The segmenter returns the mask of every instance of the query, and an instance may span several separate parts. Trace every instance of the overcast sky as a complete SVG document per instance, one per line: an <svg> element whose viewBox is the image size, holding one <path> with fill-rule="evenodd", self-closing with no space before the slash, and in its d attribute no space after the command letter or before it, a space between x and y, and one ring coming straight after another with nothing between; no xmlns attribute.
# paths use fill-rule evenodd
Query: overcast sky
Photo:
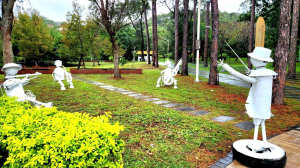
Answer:
<svg viewBox="0 0 300 168"><path fill-rule="evenodd" d="M72 1L74 0L24 0L26 4L31 4L32 8L37 9L40 13L41 15L46 17L49 19L56 21L66 21L66 15L68 11L72 11ZM239 6L243 0L218 0L218 2L219 10L223 12L223 11L232 12L239 12ZM78 0L78 3L85 7L86 11L88 10L88 7L90 2L87 0ZM161 7L164 5L159 5L157 6L158 12L157 10L158 14L165 13L163 12L168 12L168 10L164 8ZM87 11L85 14L83 15L87 15ZM25 5L28 6L30 5Z"/></svg>

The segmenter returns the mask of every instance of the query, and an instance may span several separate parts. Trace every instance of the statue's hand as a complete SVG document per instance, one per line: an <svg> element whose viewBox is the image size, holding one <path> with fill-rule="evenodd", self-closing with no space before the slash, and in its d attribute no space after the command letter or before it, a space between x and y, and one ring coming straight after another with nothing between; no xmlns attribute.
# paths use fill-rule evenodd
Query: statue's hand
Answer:
<svg viewBox="0 0 300 168"><path fill-rule="evenodd" d="M246 73L248 76L251 72L251 70L249 69L248 70L247 68Z"/></svg>
<svg viewBox="0 0 300 168"><path fill-rule="evenodd" d="M225 60L223 60L223 59L219 61L221 62L217 62L217 66L219 67L223 65L224 64L223 61Z"/></svg>

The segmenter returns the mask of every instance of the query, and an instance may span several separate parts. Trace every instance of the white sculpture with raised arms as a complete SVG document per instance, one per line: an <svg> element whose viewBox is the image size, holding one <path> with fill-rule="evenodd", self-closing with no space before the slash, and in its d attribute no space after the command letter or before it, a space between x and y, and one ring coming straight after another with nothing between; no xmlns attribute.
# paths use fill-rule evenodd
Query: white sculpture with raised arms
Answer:
<svg viewBox="0 0 300 168"><path fill-rule="evenodd" d="M274 164L279 165L285 165L286 159L286 155L284 150L277 146L267 142L265 123L265 119L270 119L272 115L271 111L271 107L272 91L273 79L278 75L274 71L270 70L265 67L268 62L273 62L273 60L270 56L271 54L271 50L261 47L256 47L252 53L248 53L248 56L250 56L252 65L257 68L255 70L251 70L249 75L247 76L236 71L227 64L222 60L217 64L233 75L247 82L252 83L247 100L245 105L247 113L253 120L255 127L253 140L240 140L233 143L233 156L240 162L248 166L253 167L261 166L266 167L274 167ZM258 141L258 131L261 124L262 137L262 141Z"/></svg>

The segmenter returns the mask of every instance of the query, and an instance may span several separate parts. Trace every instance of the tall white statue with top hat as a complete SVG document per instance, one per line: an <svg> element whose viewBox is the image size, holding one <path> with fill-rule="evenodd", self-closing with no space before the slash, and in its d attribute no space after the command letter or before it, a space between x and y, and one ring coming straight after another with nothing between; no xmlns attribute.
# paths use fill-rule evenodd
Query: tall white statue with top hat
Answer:
<svg viewBox="0 0 300 168"><path fill-rule="evenodd" d="M64 76L66 76L67 81L70 85L70 88L74 88L72 81L72 78L71 73L67 72L65 68L62 64L62 61L58 60L56 60L54 64L57 68L53 71L52 75L54 79L53 85L54 87L54 82L57 81L58 81L58 82L61 86L61 90L65 90L64 84L61 82L64 80Z"/></svg>
<svg viewBox="0 0 300 168"><path fill-rule="evenodd" d="M29 83L29 80L33 79L37 77L37 75L41 75L41 73L36 72L35 74L17 75L16 75L20 69L21 71L21 66L17 64L13 63L9 63L5 64L1 70L1 71L5 72L6 76L5 77L6 81L3 84L3 86L7 95L11 97L15 97L19 98L16 100L21 101L25 101L27 100L37 106L52 107L53 102L45 103L36 100L36 96L29 90L24 91L23 86ZM17 79L17 77L26 77L22 79ZM28 78L29 76L33 76L32 78Z"/></svg>
<svg viewBox="0 0 300 168"><path fill-rule="evenodd" d="M266 132L265 125L265 120L270 119L272 115L271 111L271 107L272 91L273 79L278 75L273 71L265 68L268 62L273 62L273 60L270 56L271 54L271 50L266 48L260 47L256 47L253 52L248 54L251 58L252 65L257 69L251 70L248 76L242 74L236 71L227 64L222 60L217 64L233 75L247 82L252 83L247 100L245 106L248 114L253 120L255 127L253 140L240 140L233 143L233 157L242 163L248 166L253 167L261 166L266 167L284 167L286 160L286 155L284 150L277 146L267 142ZM262 137L262 141L257 140L259 128L261 125Z"/></svg>

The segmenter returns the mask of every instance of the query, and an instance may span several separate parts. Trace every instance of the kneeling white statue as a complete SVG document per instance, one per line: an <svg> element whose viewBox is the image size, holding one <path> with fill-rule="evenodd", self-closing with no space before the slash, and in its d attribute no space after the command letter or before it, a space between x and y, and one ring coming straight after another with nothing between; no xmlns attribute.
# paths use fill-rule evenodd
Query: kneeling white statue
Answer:
<svg viewBox="0 0 300 168"><path fill-rule="evenodd" d="M163 75L159 77L157 83L156 87L160 87L160 82L162 82L161 84L162 86L167 85L172 85L174 82L174 88L177 89L177 79L176 81L175 77L177 74L179 70L179 67L182 62L182 59L180 59L177 64L174 68L175 69L167 68L161 72L161 75Z"/></svg>
<svg viewBox="0 0 300 168"><path fill-rule="evenodd" d="M274 71L270 70L265 67L268 62L273 62L273 60L270 56L271 54L271 50L261 47L256 47L253 52L248 54L251 58L251 62L256 69L255 70L251 70L248 76L242 74L236 71L227 64L222 60L217 64L233 75L247 82L252 83L247 100L245 106L248 114L253 120L255 127L253 140L240 140L233 143L233 157L241 163L247 166L254 167L284 167L286 163L286 154L284 150L277 146L273 144L267 142L266 132L265 125L265 120L270 118L272 116L271 109L272 89L273 79L278 75ZM262 135L262 141L257 140L258 135L258 131L259 125L261 125Z"/></svg>
<svg viewBox="0 0 300 168"><path fill-rule="evenodd" d="M54 79L53 86L54 88L54 82L57 81L58 81L58 82L61 86L61 90L65 90L64 84L61 82L64 80L64 76L66 76L67 80L67 81L70 85L70 88L74 88L72 81L72 78L71 73L67 72L65 68L62 64L62 61L58 60L56 60L54 64L57 68L53 71L52 75Z"/></svg>
<svg viewBox="0 0 300 168"><path fill-rule="evenodd" d="M19 98L16 100L20 101L24 101L28 100L36 106L52 107L53 103L52 102L46 103L41 102L36 100L36 96L29 90L24 91L23 86L29 83L29 80L36 78L39 75L41 75L41 73L37 72L35 74L17 75L16 75L20 69L21 71L21 66L17 64L13 63L9 63L5 64L1 70L1 71L5 72L6 76L5 77L6 81L3 84L3 86L7 95L11 97L15 97ZM17 77L26 77L22 79L17 79ZM32 78L28 78L29 76L33 76Z"/></svg>

